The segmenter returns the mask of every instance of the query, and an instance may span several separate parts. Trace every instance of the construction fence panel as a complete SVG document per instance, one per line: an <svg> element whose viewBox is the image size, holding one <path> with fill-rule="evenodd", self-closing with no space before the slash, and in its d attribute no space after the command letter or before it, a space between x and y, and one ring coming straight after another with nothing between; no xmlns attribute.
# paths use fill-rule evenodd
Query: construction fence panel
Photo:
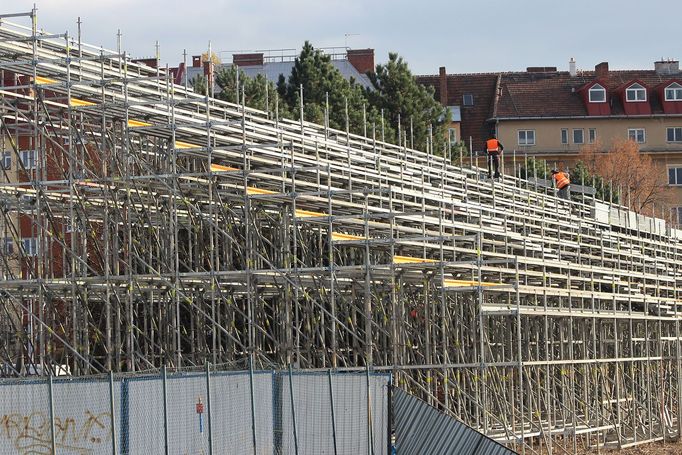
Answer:
<svg viewBox="0 0 682 455"><path fill-rule="evenodd" d="M388 442L388 388L390 384L390 375L383 374L347 373L334 374L302 372L298 371L291 373L283 372L278 375L278 382L280 393L282 432L281 450L275 452L284 454L355 453L367 453L382 454L387 452Z"/></svg>
<svg viewBox="0 0 682 455"><path fill-rule="evenodd" d="M30 380L26 381L4 380L0 383L0 455L11 455L29 453L48 453L51 449L52 432L51 432L49 388L45 381Z"/></svg>
<svg viewBox="0 0 682 455"><path fill-rule="evenodd" d="M367 453L384 454L388 452L389 398L390 375L372 373L241 371L237 372L212 372L170 373L47 379L0 379L0 455L99 453L136 454L185 454L240 453L272 454Z"/></svg>
<svg viewBox="0 0 682 455"><path fill-rule="evenodd" d="M211 375L211 416L214 453L254 453L254 443L257 454L272 454L274 437L273 432L273 380L274 374L270 372L256 372L252 375L248 372L222 372Z"/></svg>

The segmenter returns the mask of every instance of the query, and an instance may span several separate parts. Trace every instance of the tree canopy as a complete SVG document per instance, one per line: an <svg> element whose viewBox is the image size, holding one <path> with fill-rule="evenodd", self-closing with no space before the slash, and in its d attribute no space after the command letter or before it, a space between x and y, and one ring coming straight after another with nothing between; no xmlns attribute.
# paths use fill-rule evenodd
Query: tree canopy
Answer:
<svg viewBox="0 0 682 455"><path fill-rule="evenodd" d="M263 110L274 111L274 96L279 97L279 112L281 116L296 120L300 119L300 106L301 86L303 90L303 116L305 120L321 124L328 122L328 127L357 134L367 133L371 137L374 129L377 139L384 139L388 142L414 144L415 148L425 150L429 142L429 137L433 138L433 152L439 154L443 152L445 140L445 124L449 119L449 111L435 100L433 89L417 84L406 62L395 53L390 53L388 63L376 66L376 71L367 73L372 86L366 89L354 79L347 80L333 64L330 56L306 41L288 77L281 74L276 86L260 74L253 78L246 76L243 71L234 65L216 70L216 84L220 89L217 98L232 102L241 102L242 89L247 106ZM196 91L206 93L206 79L198 76L192 81ZM399 128L402 134L398 138Z"/></svg>

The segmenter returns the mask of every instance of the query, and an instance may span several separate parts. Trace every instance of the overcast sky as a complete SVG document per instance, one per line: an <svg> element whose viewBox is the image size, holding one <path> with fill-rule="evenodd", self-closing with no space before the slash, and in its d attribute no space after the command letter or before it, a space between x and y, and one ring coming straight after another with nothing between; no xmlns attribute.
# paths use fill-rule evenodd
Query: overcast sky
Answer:
<svg viewBox="0 0 682 455"><path fill-rule="evenodd" d="M214 51L223 51L222 57L229 62L231 51L266 49L299 48L308 39L317 47L348 46L352 48L375 48L377 63L385 61L389 52L397 52L407 60L414 74L437 74L439 66L446 66L448 73L524 70L527 66L554 66L567 71L569 58L575 57L579 69L591 69L600 61L608 61L611 69L650 69L656 59L682 57L680 34L681 2L669 0L575 0L571 1L551 0L288 0L194 1L160 0L42 0L37 2L39 27L53 33L68 31L75 36L77 16L83 20L83 42L114 50L118 28L123 34L123 48L135 57L153 56L155 40L160 42L162 62L175 66L182 60L183 48L191 55L205 51L210 39ZM2 2L0 13L30 10L34 1L15 0Z"/></svg>

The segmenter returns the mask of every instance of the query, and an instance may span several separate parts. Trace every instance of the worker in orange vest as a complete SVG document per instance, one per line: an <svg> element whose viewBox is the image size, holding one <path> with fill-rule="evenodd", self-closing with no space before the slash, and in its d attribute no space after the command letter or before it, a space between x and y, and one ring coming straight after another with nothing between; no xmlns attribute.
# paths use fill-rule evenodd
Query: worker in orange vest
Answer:
<svg viewBox="0 0 682 455"><path fill-rule="evenodd" d="M502 152L504 148L502 144L496 137L494 133L491 133L490 138L486 142L487 159L489 175L490 178L500 178L499 168L500 162L499 156ZM492 171L494 167L494 176Z"/></svg>
<svg viewBox="0 0 682 455"><path fill-rule="evenodd" d="M555 186L558 190L558 195L560 198L568 200L569 196L570 178L568 173L554 169L552 171L552 176Z"/></svg>

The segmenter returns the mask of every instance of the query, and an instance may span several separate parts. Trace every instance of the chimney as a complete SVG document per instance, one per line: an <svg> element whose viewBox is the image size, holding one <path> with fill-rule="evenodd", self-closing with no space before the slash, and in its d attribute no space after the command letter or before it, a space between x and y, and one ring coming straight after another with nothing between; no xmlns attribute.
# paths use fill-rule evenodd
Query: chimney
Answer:
<svg viewBox="0 0 682 455"><path fill-rule="evenodd" d="M447 106L448 102L447 78L445 66L439 68L439 72L440 102L442 106Z"/></svg>
<svg viewBox="0 0 682 455"><path fill-rule="evenodd" d="M572 56L569 61L569 73L571 77L573 77L577 76L576 62L574 58Z"/></svg>
<svg viewBox="0 0 682 455"><path fill-rule="evenodd" d="M609 69L608 62L602 62L595 66L595 74L597 78L607 78L609 74Z"/></svg>
<svg viewBox="0 0 682 455"><path fill-rule="evenodd" d="M264 62L264 53L249 53L247 54L233 54L233 64L240 67L253 66L263 66Z"/></svg>
<svg viewBox="0 0 682 455"><path fill-rule="evenodd" d="M374 49L369 48L365 49L347 49L347 58L349 62L359 73L364 74L368 72L374 71Z"/></svg>
<svg viewBox="0 0 682 455"><path fill-rule="evenodd" d="M679 61L670 59L666 60L661 59L660 61L655 61L655 70L656 74L660 75L664 75L666 76L678 74L680 72L679 65Z"/></svg>
<svg viewBox="0 0 682 455"><path fill-rule="evenodd" d="M192 59L192 67L196 68L201 67L201 57L200 55L198 56L193 56Z"/></svg>

